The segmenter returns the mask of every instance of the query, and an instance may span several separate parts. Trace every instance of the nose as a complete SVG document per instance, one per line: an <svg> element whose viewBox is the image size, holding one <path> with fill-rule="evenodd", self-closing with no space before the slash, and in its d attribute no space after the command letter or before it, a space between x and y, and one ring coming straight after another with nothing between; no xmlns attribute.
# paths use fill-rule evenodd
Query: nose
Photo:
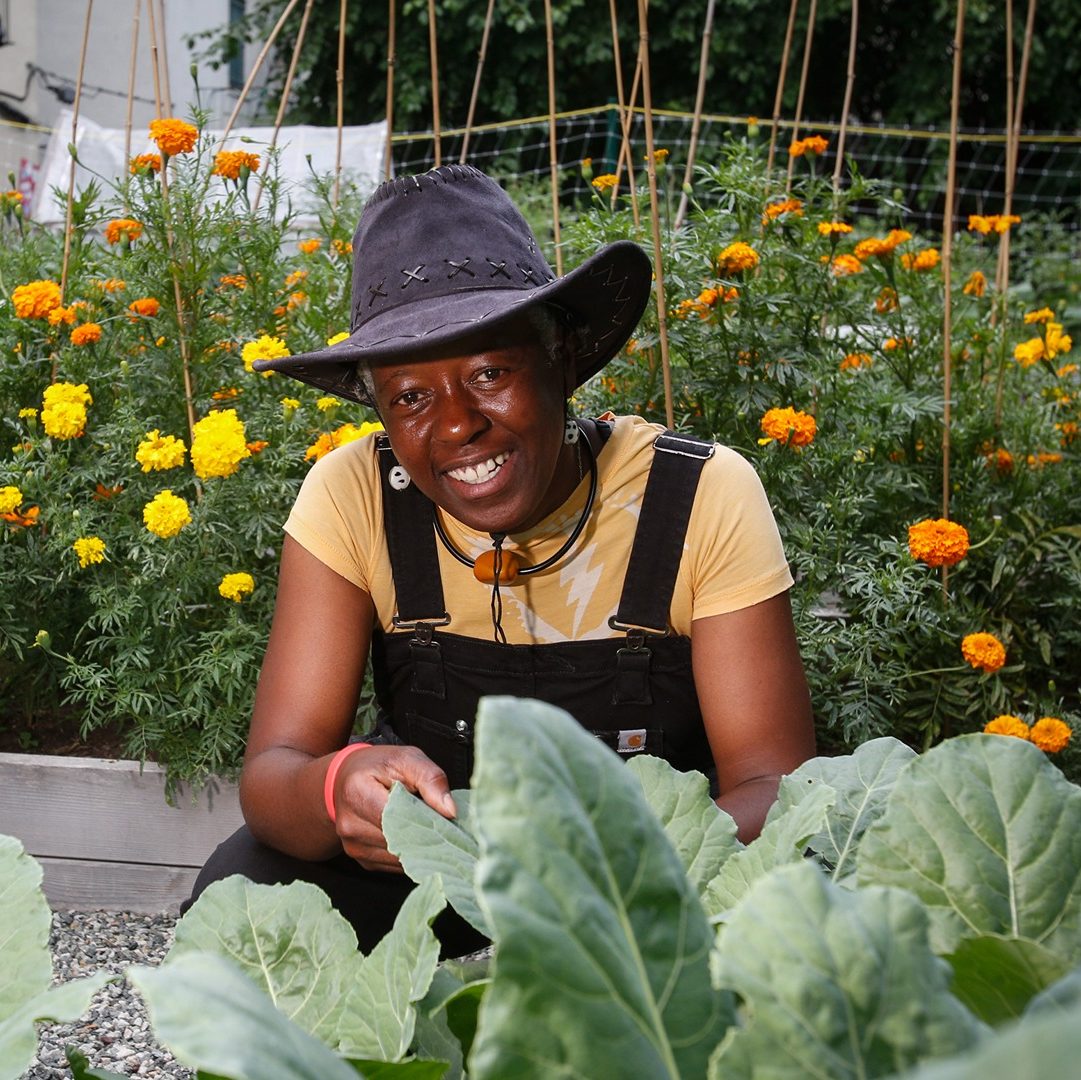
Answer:
<svg viewBox="0 0 1081 1080"><path fill-rule="evenodd" d="M445 388L436 401L436 414L433 425L434 437L440 441L457 445L466 445L490 427L490 422L466 387L454 385Z"/></svg>

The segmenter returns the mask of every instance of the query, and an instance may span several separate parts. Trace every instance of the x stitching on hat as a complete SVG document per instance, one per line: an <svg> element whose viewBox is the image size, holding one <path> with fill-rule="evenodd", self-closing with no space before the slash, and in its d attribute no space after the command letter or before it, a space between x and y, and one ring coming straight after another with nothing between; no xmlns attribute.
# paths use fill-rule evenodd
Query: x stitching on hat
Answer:
<svg viewBox="0 0 1081 1080"><path fill-rule="evenodd" d="M486 261L493 267L493 271L490 277L494 277L501 273L505 277L511 281L511 275L506 269L506 261L501 261L497 263L495 260L486 257Z"/></svg>
<svg viewBox="0 0 1081 1080"><path fill-rule="evenodd" d="M471 258L467 257L460 262L450 259L444 261L454 269L447 275L449 279L454 277L459 273L463 271L467 273L470 277L476 277L475 273L467 267L471 260Z"/></svg>
<svg viewBox="0 0 1081 1080"><path fill-rule="evenodd" d="M406 275L406 280L402 283L401 288L405 289L414 281L421 283L428 283L429 279L420 275L420 271L424 268L424 264L420 264L414 270L402 269L401 273Z"/></svg>
<svg viewBox="0 0 1081 1080"><path fill-rule="evenodd" d="M388 294L383 289L385 282L385 278L380 281L378 285L368 285L369 299L368 306L371 307L377 297L387 298Z"/></svg>

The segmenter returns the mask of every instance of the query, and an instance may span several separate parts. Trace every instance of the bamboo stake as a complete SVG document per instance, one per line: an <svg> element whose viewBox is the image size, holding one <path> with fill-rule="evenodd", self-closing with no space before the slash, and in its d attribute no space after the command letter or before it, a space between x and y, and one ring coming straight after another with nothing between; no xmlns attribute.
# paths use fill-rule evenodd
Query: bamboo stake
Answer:
<svg viewBox="0 0 1081 1080"><path fill-rule="evenodd" d="M342 149L344 118L344 75L346 23L347 17L347 0L340 0L338 47L336 77L336 92L337 96L335 178L333 192L333 208L337 209L340 198L342 159Z"/></svg>
<svg viewBox="0 0 1081 1080"><path fill-rule="evenodd" d="M315 0L306 0L298 33L284 82L278 109L276 115L274 129L267 150L272 151L276 146L287 108L295 73L302 50L310 16ZM253 213L258 210L265 184L265 177L270 165L269 152L260 177L260 182L252 206Z"/></svg>
<svg viewBox="0 0 1081 1080"><path fill-rule="evenodd" d="M134 12L129 73L129 81L126 105L125 128L125 162L131 162L131 147L134 93L135 86L138 46L140 26L141 0L134 0Z"/></svg>
<svg viewBox="0 0 1081 1080"><path fill-rule="evenodd" d="M836 210L843 167L845 144L855 78L855 62L857 45L859 5L858 0L851 0L851 20L845 91L841 118L839 128L835 164L832 182L834 194L834 209Z"/></svg>
<svg viewBox="0 0 1081 1080"><path fill-rule="evenodd" d="M154 4L153 0L146 0L146 5L148 16L152 75L154 88L156 117L163 118L163 105L159 56L159 52Z"/></svg>
<svg viewBox="0 0 1081 1080"><path fill-rule="evenodd" d="M62 307L65 297L71 250L73 207L77 157L78 122L93 4L93 0L87 0L84 28L73 107L69 182L67 194L63 257L60 286L60 302ZM54 353L51 381L55 383L57 375L58 358Z"/></svg>
<svg viewBox="0 0 1081 1080"><path fill-rule="evenodd" d="M432 88L433 128L434 150L434 164L437 169L441 164L440 98L439 93L438 52L436 30L436 13L434 0L428 0L429 42Z"/></svg>
<svg viewBox="0 0 1081 1080"><path fill-rule="evenodd" d="M775 156L776 142L786 79L787 70L799 0L791 0L781 62L776 90L772 116L770 140L767 161L767 178L773 167Z"/></svg>
<svg viewBox="0 0 1081 1080"><path fill-rule="evenodd" d="M242 107L266 58L277 39L286 21L298 4L300 0L289 0L259 53L256 59L224 128L219 145L219 149L224 146ZM153 0L147 1L152 4Z"/></svg>
<svg viewBox="0 0 1081 1080"><path fill-rule="evenodd" d="M641 56L639 47L629 103L624 104L622 100L622 74L615 0L610 0L610 9L614 52L620 101L621 144L614 172L616 179L611 195L611 207L615 209L622 170L625 161L629 162L631 157L630 134L641 74ZM641 225L636 188L633 178L633 167L631 167L631 182L629 188L634 225L637 232Z"/></svg>
<svg viewBox="0 0 1081 1080"><path fill-rule="evenodd" d="M173 115L173 100L170 81L168 57L168 39L166 31L165 6L165 0L158 0L158 22L160 30L162 74L163 78L163 100L167 104L169 116Z"/></svg>
<svg viewBox="0 0 1081 1080"><path fill-rule="evenodd" d="M692 178L703 108L715 7L715 0L708 0L700 56L699 74L689 146L680 199L673 227L677 231L681 228L687 209L689 199L688 192Z"/></svg>
<svg viewBox="0 0 1081 1080"><path fill-rule="evenodd" d="M647 175L649 181L659 336L665 397L665 411L667 427L674 429L671 371L669 359L663 265L663 251L661 241L655 154L652 120L652 105L649 60L649 38L646 0L637 0L640 35L640 50L647 157Z"/></svg>
<svg viewBox="0 0 1081 1080"><path fill-rule="evenodd" d="M956 25L953 47L953 67L950 135L946 198L944 210L942 249L942 260L944 291L943 354L943 387L944 403L942 445L943 463L942 517L948 520L950 504L950 444L952 373L952 354L951 345L952 323L951 271L954 206L956 187L956 165L962 66L962 50L965 10L965 0L957 0ZM942 583L944 596L948 596L948 567L943 567Z"/></svg>
<svg viewBox="0 0 1081 1080"><path fill-rule="evenodd" d="M555 248L557 276L562 276L563 266L561 243L559 204L559 178L557 132L556 126L555 67L554 39L551 0L545 0L546 42L548 83L550 176L553 222L553 233Z"/></svg>
<svg viewBox="0 0 1081 1080"><path fill-rule="evenodd" d="M813 34L816 18L817 0L810 0L800 81L798 89L796 108L791 138L793 142L798 139L799 126L801 121L813 39ZM795 159L789 154L786 178L786 192L790 190L794 169Z"/></svg>
<svg viewBox="0 0 1081 1080"><path fill-rule="evenodd" d="M392 142L394 110L394 77L396 58L396 0L389 0L388 9L388 39L386 105L386 136L384 170L384 179L390 179L393 169Z"/></svg>
<svg viewBox="0 0 1081 1080"><path fill-rule="evenodd" d="M479 92L482 74L485 62L493 14L495 0L488 0L488 4L482 33L482 37L478 55L478 62L471 94L461 152L459 160L463 164L467 161L468 148Z"/></svg>

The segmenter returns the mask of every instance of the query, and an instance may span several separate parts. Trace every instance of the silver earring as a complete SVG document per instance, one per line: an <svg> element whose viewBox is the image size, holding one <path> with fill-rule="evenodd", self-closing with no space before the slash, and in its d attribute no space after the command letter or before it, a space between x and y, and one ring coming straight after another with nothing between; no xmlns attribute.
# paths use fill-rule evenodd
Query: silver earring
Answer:
<svg viewBox="0 0 1081 1080"><path fill-rule="evenodd" d="M578 442L580 434L580 429L577 422L574 418L568 417L565 424L564 443L572 446Z"/></svg>
<svg viewBox="0 0 1081 1080"><path fill-rule="evenodd" d="M406 489L411 482L411 478L405 469L399 465L395 465L389 470L388 479L392 488L398 491L402 491Z"/></svg>

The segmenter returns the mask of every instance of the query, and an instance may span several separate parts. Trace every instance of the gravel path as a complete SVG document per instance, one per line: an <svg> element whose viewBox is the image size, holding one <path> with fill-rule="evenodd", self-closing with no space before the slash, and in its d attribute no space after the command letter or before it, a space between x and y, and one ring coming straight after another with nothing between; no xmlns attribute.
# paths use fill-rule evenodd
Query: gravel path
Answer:
<svg viewBox="0 0 1081 1080"><path fill-rule="evenodd" d="M194 1073L176 1063L168 1052L155 1042L142 1001L126 982L110 983L94 997L88 1014L72 1025L40 1025L37 1058L22 1080L70 1080L71 1074L65 1055L65 1046L73 1045L88 1057L91 1067L107 1069L126 1076L190 1080ZM112 912L55 912L50 940L55 982L64 982L102 970L118 972L132 963L160 964L172 943L175 918L168 915L142 915Z"/></svg>

